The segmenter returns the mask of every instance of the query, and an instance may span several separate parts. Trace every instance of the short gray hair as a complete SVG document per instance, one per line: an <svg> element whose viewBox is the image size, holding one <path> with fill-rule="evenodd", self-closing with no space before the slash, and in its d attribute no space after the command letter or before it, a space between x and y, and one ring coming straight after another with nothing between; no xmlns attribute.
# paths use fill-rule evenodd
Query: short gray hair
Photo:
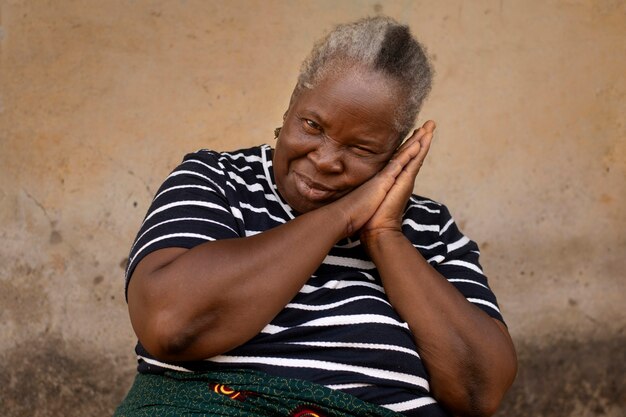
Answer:
<svg viewBox="0 0 626 417"><path fill-rule="evenodd" d="M327 35L315 44L309 56L303 63L293 95L296 97L304 88L311 89L327 74L341 71L356 65L383 74L396 83L405 95L403 105L399 106L396 123L400 134L404 136L410 131L423 102L431 88L433 71L426 54L425 49L411 34L408 26L402 25L391 18L379 16L362 19L352 23L338 25Z"/></svg>

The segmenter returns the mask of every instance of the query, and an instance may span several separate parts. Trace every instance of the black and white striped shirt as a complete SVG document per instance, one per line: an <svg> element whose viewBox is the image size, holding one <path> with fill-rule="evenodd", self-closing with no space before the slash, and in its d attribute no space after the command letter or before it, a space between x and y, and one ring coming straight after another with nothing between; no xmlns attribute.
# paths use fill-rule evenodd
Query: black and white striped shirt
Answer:
<svg viewBox="0 0 626 417"><path fill-rule="evenodd" d="M213 369L249 368L284 377L304 379L352 394L362 399L411 416L442 416L446 415L429 393L428 375L422 363L407 324L397 314L387 299L375 266L365 253L358 240L345 239L334 246L315 273L283 311L254 338L234 350L200 362L168 364L154 359L138 343L139 372L157 373L167 369L198 371ZM229 153L220 153L204 150L186 156L183 161L167 178L155 197L131 249L126 284L139 261L150 252L167 247L191 248L204 242L229 238L245 237L260 233L293 219L294 213L277 191L273 175L270 146L265 145ZM478 261L479 252L476 244L461 233L445 206L413 194L410 199L403 220L403 232L427 261L470 301L493 317L502 320L495 297L489 288Z"/></svg>

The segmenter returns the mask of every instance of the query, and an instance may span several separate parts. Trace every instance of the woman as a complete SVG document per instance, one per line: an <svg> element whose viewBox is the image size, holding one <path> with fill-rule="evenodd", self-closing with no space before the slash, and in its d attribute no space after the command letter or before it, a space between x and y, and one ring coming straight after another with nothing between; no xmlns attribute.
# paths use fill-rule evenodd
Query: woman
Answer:
<svg viewBox="0 0 626 417"><path fill-rule="evenodd" d="M492 415L516 374L516 359L513 345L478 261L478 248L459 231L444 205L412 194L413 184L430 146L435 124L429 120L403 143L430 88L431 72L426 56L407 28L390 19L379 17L339 26L317 45L305 63L277 135L275 150L266 145L225 154L204 150L187 156L166 180L156 196L132 248L127 277L127 298L132 325L138 337L139 376L117 414L122 416L179 415L457 416Z"/></svg>

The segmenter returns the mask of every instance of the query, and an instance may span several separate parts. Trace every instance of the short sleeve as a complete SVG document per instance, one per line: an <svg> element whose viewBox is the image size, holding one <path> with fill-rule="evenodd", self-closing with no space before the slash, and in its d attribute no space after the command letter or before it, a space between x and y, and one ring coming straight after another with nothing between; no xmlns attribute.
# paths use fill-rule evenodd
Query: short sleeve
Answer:
<svg viewBox="0 0 626 417"><path fill-rule="evenodd" d="M496 297L488 285L488 281L479 262L480 253L477 244L462 233L446 207L441 205L439 216L439 237L444 249L441 256L433 266L442 275L464 295L466 299L484 311L493 318L503 321Z"/></svg>
<svg viewBox="0 0 626 417"><path fill-rule="evenodd" d="M208 241L241 237L240 227L232 211L227 197L225 175L216 153L208 150L186 155L181 164L167 177L154 198L130 250L128 266L126 272L126 289L136 265L148 254L159 249L176 247L189 249Z"/></svg>
<svg viewBox="0 0 626 417"><path fill-rule="evenodd" d="M476 243L464 235L459 229L446 206L426 198L414 195L410 199L403 218L403 232L425 259L469 301L496 319L503 321L496 298L489 286L479 261L480 252Z"/></svg>

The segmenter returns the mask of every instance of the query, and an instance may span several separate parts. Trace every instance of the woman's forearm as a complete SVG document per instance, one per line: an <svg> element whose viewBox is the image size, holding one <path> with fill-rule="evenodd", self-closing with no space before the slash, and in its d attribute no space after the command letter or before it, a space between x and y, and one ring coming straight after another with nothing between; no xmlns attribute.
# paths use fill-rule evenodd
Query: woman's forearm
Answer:
<svg viewBox="0 0 626 417"><path fill-rule="evenodd" d="M193 360L206 358L230 350L255 336L274 318L295 295L319 266L332 246L345 235L346 222L329 208L322 208L303 215L271 230L250 237L207 242L189 250L173 248L156 251L143 259L137 267L129 284L128 295L129 310L134 329L145 348L155 357L165 360Z"/></svg>
<svg viewBox="0 0 626 417"><path fill-rule="evenodd" d="M470 303L444 278L434 270L401 232L390 231L362 237L379 272L386 292L393 306L409 325L417 344L419 352L430 376L433 395L455 415L490 415L494 413L504 394L511 384L516 372L516 357L512 342L504 326Z"/></svg>

